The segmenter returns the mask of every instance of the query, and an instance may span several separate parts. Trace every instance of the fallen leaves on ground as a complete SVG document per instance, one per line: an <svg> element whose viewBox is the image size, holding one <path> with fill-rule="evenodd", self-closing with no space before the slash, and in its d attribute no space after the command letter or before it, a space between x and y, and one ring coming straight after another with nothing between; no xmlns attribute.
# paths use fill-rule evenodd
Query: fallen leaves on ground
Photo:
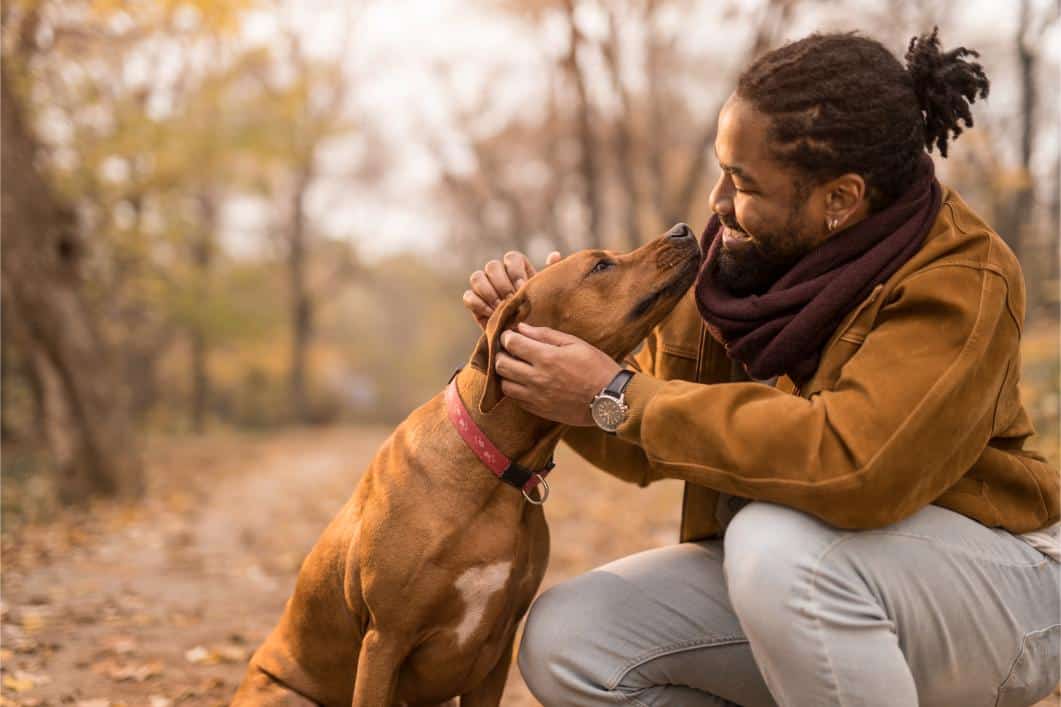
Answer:
<svg viewBox="0 0 1061 707"><path fill-rule="evenodd" d="M91 666L92 670L113 680L119 682L129 681L140 682L162 675L164 668L163 663L158 660L140 663L134 662L127 662L116 659L108 659L96 663Z"/></svg>

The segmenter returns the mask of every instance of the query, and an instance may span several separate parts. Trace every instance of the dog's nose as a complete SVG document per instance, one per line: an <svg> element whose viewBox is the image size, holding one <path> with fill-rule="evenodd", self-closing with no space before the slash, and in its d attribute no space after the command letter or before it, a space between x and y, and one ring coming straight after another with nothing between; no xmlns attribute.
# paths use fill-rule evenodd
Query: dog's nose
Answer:
<svg viewBox="0 0 1061 707"><path fill-rule="evenodd" d="M687 224L683 223L678 223L667 232L667 237L676 239L687 238L693 238L693 232Z"/></svg>

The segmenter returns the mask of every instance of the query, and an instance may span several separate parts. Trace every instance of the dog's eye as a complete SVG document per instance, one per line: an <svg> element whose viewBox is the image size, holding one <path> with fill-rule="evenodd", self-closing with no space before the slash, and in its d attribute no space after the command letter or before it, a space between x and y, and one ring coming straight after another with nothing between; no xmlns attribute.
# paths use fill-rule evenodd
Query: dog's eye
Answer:
<svg viewBox="0 0 1061 707"><path fill-rule="evenodd" d="M604 271L612 268L615 264L614 262L606 259L602 259L596 263L590 272L593 273Z"/></svg>

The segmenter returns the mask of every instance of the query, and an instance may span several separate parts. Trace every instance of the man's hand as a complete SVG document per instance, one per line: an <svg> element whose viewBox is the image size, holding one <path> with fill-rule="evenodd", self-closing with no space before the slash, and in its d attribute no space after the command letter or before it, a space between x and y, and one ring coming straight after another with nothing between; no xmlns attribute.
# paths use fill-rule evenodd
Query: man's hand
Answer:
<svg viewBox="0 0 1061 707"><path fill-rule="evenodd" d="M547 327L535 327L521 322L515 331L503 332L500 343L508 353L501 352L496 356L495 369L502 378L501 391L516 401L526 410L540 417L573 426L589 426L594 425L588 405L622 368L610 356L579 338Z"/></svg>
<svg viewBox="0 0 1061 707"><path fill-rule="evenodd" d="M526 256L518 251L509 251L503 257L503 261L493 260L489 261L482 270L475 271L469 278L471 289L465 291L462 300L464 305L471 313L481 328L485 328L486 323L496 306L505 298L512 294L537 272ZM557 251L552 251L547 258L546 267L560 260L562 255Z"/></svg>

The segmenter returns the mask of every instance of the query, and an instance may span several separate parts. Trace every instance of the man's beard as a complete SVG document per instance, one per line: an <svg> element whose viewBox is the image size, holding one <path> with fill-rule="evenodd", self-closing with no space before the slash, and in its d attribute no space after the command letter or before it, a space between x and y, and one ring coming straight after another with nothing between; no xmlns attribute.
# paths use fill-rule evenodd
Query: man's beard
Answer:
<svg viewBox="0 0 1061 707"><path fill-rule="evenodd" d="M765 235L736 249L730 250L723 243L716 261L711 265L713 280L738 298L763 294L794 265L805 255L806 251L798 248L799 239L794 239L799 220L792 213L785 227L786 233ZM737 233L746 234L733 220L727 218L722 220L725 227ZM789 247L779 247L783 244Z"/></svg>

